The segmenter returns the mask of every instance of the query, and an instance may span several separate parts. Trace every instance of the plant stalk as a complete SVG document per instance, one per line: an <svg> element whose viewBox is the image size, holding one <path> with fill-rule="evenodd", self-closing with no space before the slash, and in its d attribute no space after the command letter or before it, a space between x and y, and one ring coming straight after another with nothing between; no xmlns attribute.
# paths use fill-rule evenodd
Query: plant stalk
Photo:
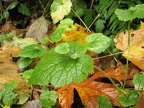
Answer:
<svg viewBox="0 0 144 108"><path fill-rule="evenodd" d="M118 87L110 76L105 72L98 67L94 65L94 69L95 68L107 77L115 87L118 91L120 93L121 93L126 96L126 95L123 91L123 90Z"/></svg>
<svg viewBox="0 0 144 108"><path fill-rule="evenodd" d="M126 84L126 80L128 75L129 64L129 60L130 50L130 27L131 21L129 21L128 24L128 50L126 62L126 75L124 81L123 88L124 88Z"/></svg>
<svg viewBox="0 0 144 108"><path fill-rule="evenodd" d="M87 30L87 31L91 32L84 22L83 21L77 14L73 9L71 9L72 11L79 19L83 24Z"/></svg>

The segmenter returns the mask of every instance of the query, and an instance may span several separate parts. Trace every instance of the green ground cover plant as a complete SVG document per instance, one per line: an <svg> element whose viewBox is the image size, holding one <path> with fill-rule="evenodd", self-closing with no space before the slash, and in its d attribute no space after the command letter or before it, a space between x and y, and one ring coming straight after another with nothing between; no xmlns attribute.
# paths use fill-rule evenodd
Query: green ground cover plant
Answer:
<svg viewBox="0 0 144 108"><path fill-rule="evenodd" d="M102 108L106 107L110 108L117 107L135 107L139 99L139 94L143 93L144 84L142 68L138 66L130 59L131 49L131 28L138 29L139 21L144 18L144 4L140 1L128 0L130 1L116 0L110 0L108 3L107 0L86 1L68 0L54 0L54 1L46 2L45 8L41 1L39 1L43 10L40 17L36 19L22 35L13 35L9 32L3 33L4 29L0 30L0 35L1 51L2 51L8 46L13 48L13 46L18 47L20 50L12 50L8 56L10 57L9 61L2 61L3 56L0 56L0 65L10 64L14 64L14 59L18 59L17 64L18 68L24 70L21 75L22 80L26 83L25 87L30 86L30 92L33 96L28 96L23 99L21 93L16 88L21 85L16 79L10 83L5 83L1 89L0 94L0 107L5 108L18 107L20 101L24 100L19 106L23 108L36 106L47 108L79 108L77 107L86 108ZM121 32L127 30L128 28L127 47L127 53L125 59L126 64L119 64L118 60L121 55L117 56L113 53L116 48L119 54L122 53L126 50L119 50L116 47L114 41L115 36ZM19 13L30 16L30 9L24 4L20 2L12 2L6 9L2 9L1 14L0 12L1 18L0 23L9 19L9 10L17 8ZM107 65L105 64L100 64L100 58L108 57L112 55L112 59L117 65L102 69L101 65ZM129 80L133 83L132 88L127 87L127 81ZM54 28L49 35L50 30L49 27L51 22ZM136 75L132 75L133 69L139 70ZM3 78L3 73L1 71L5 68L0 68L0 73ZM50 18L47 18L47 12L50 11ZM13 52L18 52L17 56L14 56ZM0 52L0 54L8 54L7 52ZM17 74L18 69L14 68ZM135 66L131 66L130 61ZM14 30L18 32L18 29ZM8 43L12 43L9 46ZM139 46L143 48L143 45ZM36 96L33 94L36 93ZM78 100L78 103L75 101Z"/></svg>

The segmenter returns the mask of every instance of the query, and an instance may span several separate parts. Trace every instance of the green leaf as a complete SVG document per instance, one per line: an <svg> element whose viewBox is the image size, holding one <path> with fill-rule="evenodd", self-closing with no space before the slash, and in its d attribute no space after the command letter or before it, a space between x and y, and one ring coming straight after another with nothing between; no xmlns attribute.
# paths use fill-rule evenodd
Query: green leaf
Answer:
<svg viewBox="0 0 144 108"><path fill-rule="evenodd" d="M7 8L7 10L10 10L16 7L19 3L20 2L14 2L10 4Z"/></svg>
<svg viewBox="0 0 144 108"><path fill-rule="evenodd" d="M69 46L70 50L68 54L67 55L72 58L75 59L78 57L82 56L81 55L86 53L87 49L86 47L82 45L78 42L69 42Z"/></svg>
<svg viewBox="0 0 144 108"><path fill-rule="evenodd" d="M17 98L18 94L12 91L18 86L16 82L17 81L12 81L11 84L5 83L3 88L4 89L0 90L0 102L1 100L2 104L7 105L11 105L15 103L16 101L16 96Z"/></svg>
<svg viewBox="0 0 144 108"><path fill-rule="evenodd" d="M67 30L75 29L74 25L73 24L73 20L68 18L67 19L61 20L60 23L56 29L52 34L50 37L50 38L53 42L57 42L61 40L63 37L63 33Z"/></svg>
<svg viewBox="0 0 144 108"><path fill-rule="evenodd" d="M86 3L82 0L74 0L73 3L73 8L78 16L80 17L84 15L85 14L85 10L87 10L87 8ZM74 14L73 16L75 16Z"/></svg>
<svg viewBox="0 0 144 108"><path fill-rule="evenodd" d="M55 51L60 54L65 54L69 52L69 44L67 43L60 43L60 44L56 46Z"/></svg>
<svg viewBox="0 0 144 108"><path fill-rule="evenodd" d="M99 19L93 24L95 25L95 29L97 33L101 33L105 27L104 22L105 24L105 20L101 19Z"/></svg>
<svg viewBox="0 0 144 108"><path fill-rule="evenodd" d="M107 10L108 7L112 5L112 3L116 0L109 0L109 2L106 1L108 0L100 0L98 11L100 13L102 13L103 10Z"/></svg>
<svg viewBox="0 0 144 108"><path fill-rule="evenodd" d="M19 61L18 62L18 67L21 69L27 67L31 62L32 64L33 59L32 59L28 57L24 58L23 58Z"/></svg>
<svg viewBox="0 0 144 108"><path fill-rule="evenodd" d="M29 69L31 70L27 70L23 72L23 75L22 73L23 78L29 79L31 75L34 70L35 69Z"/></svg>
<svg viewBox="0 0 144 108"><path fill-rule="evenodd" d="M40 41L40 43L44 43L42 44L49 42L49 39L47 38L42 38Z"/></svg>
<svg viewBox="0 0 144 108"><path fill-rule="evenodd" d="M101 33L92 33L94 34L90 34L90 35L86 37L88 49L91 51L96 52L94 53L98 54L106 50L110 45L110 38L109 38Z"/></svg>
<svg viewBox="0 0 144 108"><path fill-rule="evenodd" d="M8 11L4 11L4 13L2 13L2 19L7 19L9 16L9 12Z"/></svg>
<svg viewBox="0 0 144 108"><path fill-rule="evenodd" d="M136 90L144 89L144 74L139 74L137 75L133 78L133 80L134 86Z"/></svg>
<svg viewBox="0 0 144 108"><path fill-rule="evenodd" d="M46 91L42 93L41 93L40 97L40 101L42 105L43 106L47 108L52 108L52 105L53 107L56 103L58 97L56 93L56 91Z"/></svg>
<svg viewBox="0 0 144 108"><path fill-rule="evenodd" d="M52 4L51 5L50 9L51 11L51 15L53 22L53 23L57 23L58 21L63 19L65 15L68 15L70 13L72 4L71 0L54 0Z"/></svg>
<svg viewBox="0 0 144 108"><path fill-rule="evenodd" d="M90 25L92 22L95 16L95 14L94 10L90 9L87 9L85 12L84 21L87 26L91 26Z"/></svg>
<svg viewBox="0 0 144 108"><path fill-rule="evenodd" d="M107 97L105 96L98 96L97 99L99 106L99 108L113 108L111 103Z"/></svg>
<svg viewBox="0 0 144 108"><path fill-rule="evenodd" d="M93 72L93 63L92 58L88 55L83 53L86 52L84 46L81 45L81 47L76 44L79 42L70 42L69 45L70 50L69 53L65 54L60 54L54 51L54 49L52 49L46 54L45 55L38 63L35 68L32 74L28 83L31 84L48 84L50 83L56 87L66 85L64 84L69 84L72 82L80 82L85 79L87 78L89 72ZM79 56L75 59L71 58L71 55L77 53Z"/></svg>
<svg viewBox="0 0 144 108"><path fill-rule="evenodd" d="M124 21L131 21L136 18L136 16L133 11L128 10L116 9L115 13L119 19L119 20Z"/></svg>
<svg viewBox="0 0 144 108"><path fill-rule="evenodd" d="M127 97L123 95L121 95L118 99L118 100L122 105L122 106L126 107L134 105L137 103L138 97L137 91L133 90L129 90L129 92L128 90L129 96Z"/></svg>
<svg viewBox="0 0 144 108"><path fill-rule="evenodd" d="M37 44L32 44L30 45L25 47L20 51L19 56L22 57L36 58L36 57L44 55L44 54L46 51L41 45Z"/></svg>
<svg viewBox="0 0 144 108"><path fill-rule="evenodd" d="M136 14L137 18L144 18L144 13L143 15L144 11L144 4L140 4L142 5L137 5L135 6L136 10L134 14Z"/></svg>
<svg viewBox="0 0 144 108"><path fill-rule="evenodd" d="M18 7L18 12L28 16L30 16L30 11L26 5L27 4L23 4L21 3Z"/></svg>
<svg viewBox="0 0 144 108"><path fill-rule="evenodd" d="M116 9L115 13L119 19L119 20L124 21L131 21L136 18L144 18L144 14L143 16L144 10L144 4L140 5L136 5L135 7L130 7L129 9L125 10L120 9Z"/></svg>

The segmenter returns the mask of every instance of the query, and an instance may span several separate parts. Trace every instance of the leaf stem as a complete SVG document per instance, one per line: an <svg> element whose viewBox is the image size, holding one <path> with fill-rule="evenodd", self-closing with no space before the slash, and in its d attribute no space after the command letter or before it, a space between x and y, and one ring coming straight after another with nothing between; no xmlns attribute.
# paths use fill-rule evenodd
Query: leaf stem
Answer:
<svg viewBox="0 0 144 108"><path fill-rule="evenodd" d="M99 59L107 57L116 55L117 54L122 54L124 52L117 52L119 53L114 53L112 54L99 57L93 58L93 60Z"/></svg>
<svg viewBox="0 0 144 108"><path fill-rule="evenodd" d="M5 107L0 103L0 106L3 108Z"/></svg>
<svg viewBox="0 0 144 108"><path fill-rule="evenodd" d="M100 15L101 14L98 14L93 21L88 28L90 29L93 24L98 18Z"/></svg>
<svg viewBox="0 0 144 108"><path fill-rule="evenodd" d="M126 62L126 75L124 81L123 88L124 88L126 84L126 80L128 75L129 64L129 60L130 50L130 27L131 21L129 21L128 24L128 51L127 55L126 59L127 57Z"/></svg>
<svg viewBox="0 0 144 108"><path fill-rule="evenodd" d="M119 88L115 83L111 77L105 72L98 67L94 65L94 69L95 68L107 77L115 87L118 91L120 93L121 93L126 96L122 89Z"/></svg>
<svg viewBox="0 0 144 108"><path fill-rule="evenodd" d="M84 22L83 21L73 9L74 8L71 9L72 11L79 19L83 24L88 31L91 32Z"/></svg>
<svg viewBox="0 0 144 108"><path fill-rule="evenodd" d="M94 3L94 0L92 0L91 3L90 9L91 9Z"/></svg>

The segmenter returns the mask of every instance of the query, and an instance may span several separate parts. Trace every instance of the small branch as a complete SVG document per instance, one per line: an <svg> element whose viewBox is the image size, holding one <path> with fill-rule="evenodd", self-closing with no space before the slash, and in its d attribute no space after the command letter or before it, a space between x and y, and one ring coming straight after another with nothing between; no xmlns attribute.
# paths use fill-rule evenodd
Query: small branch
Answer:
<svg viewBox="0 0 144 108"><path fill-rule="evenodd" d="M87 31L91 32L84 22L83 21L72 8L72 11L79 19L83 24L87 30Z"/></svg>
<svg viewBox="0 0 144 108"><path fill-rule="evenodd" d="M101 14L98 14L93 21L88 28L90 29L91 27L98 18L100 15Z"/></svg>
<svg viewBox="0 0 144 108"><path fill-rule="evenodd" d="M95 60L108 57L113 56L117 54L122 54L124 52L120 52L116 53L108 55L95 58L92 59Z"/></svg>
<svg viewBox="0 0 144 108"><path fill-rule="evenodd" d="M94 3L94 0L92 0L91 3L90 9L91 9Z"/></svg>

